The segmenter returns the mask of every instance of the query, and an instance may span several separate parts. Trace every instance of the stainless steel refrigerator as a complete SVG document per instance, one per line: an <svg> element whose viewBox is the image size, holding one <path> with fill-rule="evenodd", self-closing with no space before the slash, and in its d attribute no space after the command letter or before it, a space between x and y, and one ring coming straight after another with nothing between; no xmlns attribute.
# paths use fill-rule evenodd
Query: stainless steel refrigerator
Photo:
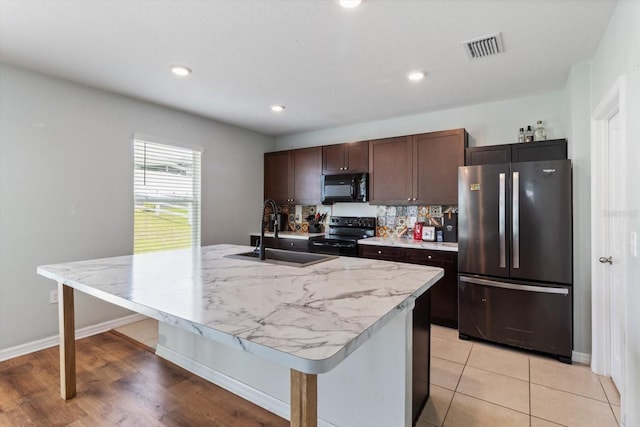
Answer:
<svg viewBox="0 0 640 427"><path fill-rule="evenodd" d="M570 160L544 161L460 167L458 176L459 212L458 271L459 334L461 338L473 337L551 354L570 364L572 347L572 172Z"/></svg>

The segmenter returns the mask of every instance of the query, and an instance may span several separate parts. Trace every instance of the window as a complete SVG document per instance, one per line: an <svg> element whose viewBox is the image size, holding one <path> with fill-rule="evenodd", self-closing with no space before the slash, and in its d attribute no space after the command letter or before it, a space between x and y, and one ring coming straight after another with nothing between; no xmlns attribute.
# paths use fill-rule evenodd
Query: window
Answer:
<svg viewBox="0 0 640 427"><path fill-rule="evenodd" d="M147 137L139 134L134 134L134 253L140 253L200 246L200 212L201 158L202 148L178 146L158 142L158 138Z"/></svg>

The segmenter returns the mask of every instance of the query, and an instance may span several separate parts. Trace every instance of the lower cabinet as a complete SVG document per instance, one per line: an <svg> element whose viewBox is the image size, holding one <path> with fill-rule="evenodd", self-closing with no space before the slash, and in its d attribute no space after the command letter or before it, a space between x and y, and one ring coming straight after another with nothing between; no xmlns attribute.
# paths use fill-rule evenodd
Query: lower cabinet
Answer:
<svg viewBox="0 0 640 427"><path fill-rule="evenodd" d="M308 252L308 239L300 239L280 238L276 239L273 237L265 237L265 247L267 248L287 250L301 252ZM255 247L259 244L260 236L250 236L250 245Z"/></svg>
<svg viewBox="0 0 640 427"><path fill-rule="evenodd" d="M431 323L454 328L458 328L458 301L457 270L457 252L445 251L369 245L359 245L359 257L401 262L444 268L444 277L430 289Z"/></svg>

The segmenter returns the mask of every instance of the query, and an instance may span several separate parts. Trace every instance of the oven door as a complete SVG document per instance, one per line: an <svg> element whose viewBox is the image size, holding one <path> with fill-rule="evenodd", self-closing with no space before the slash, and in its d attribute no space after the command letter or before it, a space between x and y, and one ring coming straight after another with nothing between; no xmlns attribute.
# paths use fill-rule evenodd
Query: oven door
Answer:
<svg viewBox="0 0 640 427"><path fill-rule="evenodd" d="M322 238L310 239L309 242L309 252L332 255L345 256L357 256L358 250L357 242L353 240L334 239L321 237Z"/></svg>

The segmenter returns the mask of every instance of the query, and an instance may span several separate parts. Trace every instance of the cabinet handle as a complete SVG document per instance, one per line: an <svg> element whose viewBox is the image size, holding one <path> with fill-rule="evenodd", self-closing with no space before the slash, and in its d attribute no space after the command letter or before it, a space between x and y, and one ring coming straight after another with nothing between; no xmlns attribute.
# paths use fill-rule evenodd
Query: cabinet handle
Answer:
<svg viewBox="0 0 640 427"><path fill-rule="evenodd" d="M431 257L430 255L426 258L431 259L432 259L432 255Z"/></svg>
<svg viewBox="0 0 640 427"><path fill-rule="evenodd" d="M413 200L409 197L409 198L406 199L409 201Z"/></svg>
<svg viewBox="0 0 640 427"><path fill-rule="evenodd" d="M416 201L416 198L412 198L412 201Z"/></svg>
<svg viewBox="0 0 640 427"><path fill-rule="evenodd" d="M382 254L382 251L380 250L377 251L378 254Z"/></svg>
<svg viewBox="0 0 640 427"><path fill-rule="evenodd" d="M340 170L344 170L344 168L342 167L340 167Z"/></svg>
<svg viewBox="0 0 640 427"><path fill-rule="evenodd" d="M348 166L346 166L345 165L344 170L348 170Z"/></svg>
<svg viewBox="0 0 640 427"><path fill-rule="evenodd" d="M294 245L293 241L291 244L290 242L290 246L294 246Z"/></svg>

